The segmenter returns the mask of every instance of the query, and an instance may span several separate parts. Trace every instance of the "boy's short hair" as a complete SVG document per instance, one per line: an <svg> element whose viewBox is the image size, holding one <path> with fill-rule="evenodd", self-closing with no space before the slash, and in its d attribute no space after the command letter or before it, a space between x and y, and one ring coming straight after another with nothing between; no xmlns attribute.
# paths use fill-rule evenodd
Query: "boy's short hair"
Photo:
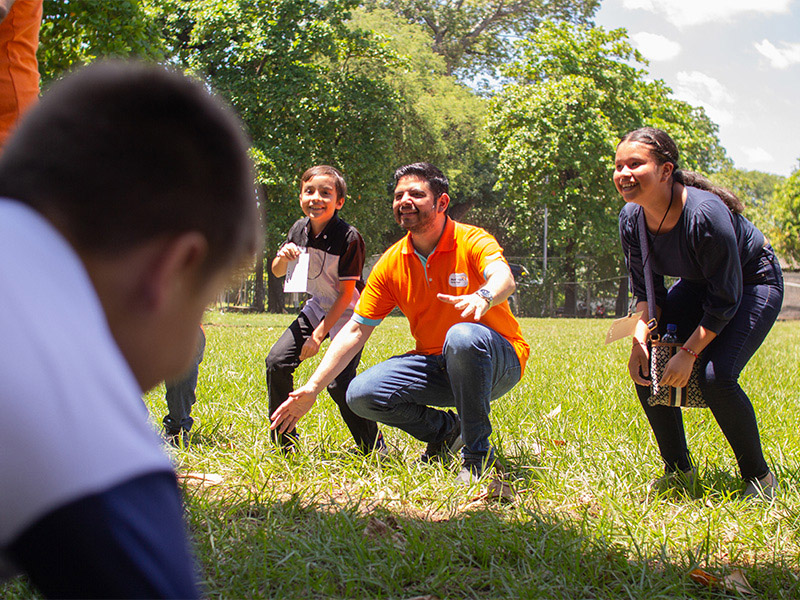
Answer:
<svg viewBox="0 0 800 600"><path fill-rule="evenodd" d="M442 171L430 163L424 162L419 162L403 166L397 169L394 174L394 181L395 187L401 178L407 176L419 177L427 182L434 196L434 199L438 199L442 194L449 193L449 181Z"/></svg>
<svg viewBox="0 0 800 600"><path fill-rule="evenodd" d="M347 188L344 177L338 169L328 165L317 165L306 170L301 177L301 190L302 188L302 184L316 176L325 175L334 177L337 196L337 200L346 198Z"/></svg>
<svg viewBox="0 0 800 600"><path fill-rule="evenodd" d="M79 251L119 253L160 235L196 231L205 235L209 248L204 267L206 272L233 264L252 254L260 243L254 181L247 142L237 118L200 83L166 68L134 62L109 61L92 64L54 84L43 96L41 102L26 115L0 158L0 195L26 203L52 221Z"/></svg>

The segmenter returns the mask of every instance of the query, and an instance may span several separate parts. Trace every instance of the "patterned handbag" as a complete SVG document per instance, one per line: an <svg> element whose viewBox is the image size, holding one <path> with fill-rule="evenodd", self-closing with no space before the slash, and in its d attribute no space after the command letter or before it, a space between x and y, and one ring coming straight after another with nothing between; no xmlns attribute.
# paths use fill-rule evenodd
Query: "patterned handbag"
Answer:
<svg viewBox="0 0 800 600"><path fill-rule="evenodd" d="M650 351L650 365L651 395L648 399L648 405L653 406L658 404L673 407L696 408L707 408L699 383L702 359L696 358L687 386L680 388L669 386L661 386L659 382L669 360L679 351L682 344L658 341L657 327L659 322L651 316L648 326L651 332ZM638 225L648 304L648 315L657 315L654 287L651 267L648 260L650 252L644 216L644 211L640 209Z"/></svg>
<svg viewBox="0 0 800 600"><path fill-rule="evenodd" d="M701 361L698 357L695 361L688 383L686 387L677 388L670 386L661 386L659 382L669 360L680 350L681 344L656 341L652 341L650 345L650 359L651 395L648 399L648 404L652 406L659 404L673 407L694 408L707 408L699 383L700 377Z"/></svg>

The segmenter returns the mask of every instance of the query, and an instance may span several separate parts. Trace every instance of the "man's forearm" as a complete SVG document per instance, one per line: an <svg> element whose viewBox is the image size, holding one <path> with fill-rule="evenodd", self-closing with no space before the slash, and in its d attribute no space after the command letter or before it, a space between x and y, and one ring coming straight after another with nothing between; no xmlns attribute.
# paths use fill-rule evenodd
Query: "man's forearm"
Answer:
<svg viewBox="0 0 800 600"><path fill-rule="evenodd" d="M334 380L362 348L370 336L374 327L360 324L351 319L336 336L332 341L320 364L306 383L306 387L311 386L315 394L318 394Z"/></svg>
<svg viewBox="0 0 800 600"><path fill-rule="evenodd" d="M513 294L516 289L516 284L509 267L502 261L498 260L487 268L487 280L481 287L490 291L494 297L492 305L497 305L505 301Z"/></svg>

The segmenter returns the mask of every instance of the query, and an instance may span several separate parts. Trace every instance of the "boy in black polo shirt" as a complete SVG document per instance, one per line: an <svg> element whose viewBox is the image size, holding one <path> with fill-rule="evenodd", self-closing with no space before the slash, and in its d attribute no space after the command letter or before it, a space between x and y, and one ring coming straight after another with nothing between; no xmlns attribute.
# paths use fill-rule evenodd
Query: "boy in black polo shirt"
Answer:
<svg viewBox="0 0 800 600"><path fill-rule="evenodd" d="M293 388L293 373L302 361L317 354L321 344L329 334L332 338L349 319L363 287L362 272L365 256L365 244L358 230L338 217L337 211L345 204L346 184L341 173L333 167L320 165L307 170L301 178L300 206L306 216L294 223L271 265L273 274L278 277L286 276L288 263L304 253L309 255L307 293L311 296L296 319L273 346L266 359L266 374L270 416L288 397ZM346 388L355 376L361 354L360 351L327 389L339 408L343 418L362 452L385 449L385 445L376 423L355 415L346 404ZM284 449L290 449L299 438L294 427L282 434L274 433L276 442Z"/></svg>

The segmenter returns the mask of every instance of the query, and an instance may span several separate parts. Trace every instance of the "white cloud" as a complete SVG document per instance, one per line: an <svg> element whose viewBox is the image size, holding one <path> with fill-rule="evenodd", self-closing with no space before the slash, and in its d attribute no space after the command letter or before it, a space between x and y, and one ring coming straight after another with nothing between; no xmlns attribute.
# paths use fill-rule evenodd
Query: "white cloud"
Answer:
<svg viewBox="0 0 800 600"><path fill-rule="evenodd" d="M683 71L676 74L677 84L674 88L674 96L694 106L699 106L703 107L711 120L720 125L733 123L734 115L725 107L733 104L733 98L729 90L716 79L698 71L687 72Z"/></svg>
<svg viewBox="0 0 800 600"><path fill-rule="evenodd" d="M643 32L631 36L635 47L648 59L654 61L666 61L674 58L681 52L681 45L661 35Z"/></svg>
<svg viewBox="0 0 800 600"><path fill-rule="evenodd" d="M668 2L661 0L623 0L623 5L627 10L640 9L659 14L678 28L720 21L730 21L746 13L777 14L787 14L792 0L672 0Z"/></svg>
<svg viewBox="0 0 800 600"><path fill-rule="evenodd" d="M629 9L636 9L653 10L654 3L650 0L623 0L622 4L624 8Z"/></svg>
<svg viewBox="0 0 800 600"><path fill-rule="evenodd" d="M760 147L742 147L741 149L747 157L747 160L751 163L757 163L764 164L773 162L775 159L768 151Z"/></svg>
<svg viewBox="0 0 800 600"><path fill-rule="evenodd" d="M800 43L782 43L783 48L779 49L768 40L764 39L761 43L754 43L756 50L770 61L771 66L777 69L785 69L794 64L800 63Z"/></svg>

